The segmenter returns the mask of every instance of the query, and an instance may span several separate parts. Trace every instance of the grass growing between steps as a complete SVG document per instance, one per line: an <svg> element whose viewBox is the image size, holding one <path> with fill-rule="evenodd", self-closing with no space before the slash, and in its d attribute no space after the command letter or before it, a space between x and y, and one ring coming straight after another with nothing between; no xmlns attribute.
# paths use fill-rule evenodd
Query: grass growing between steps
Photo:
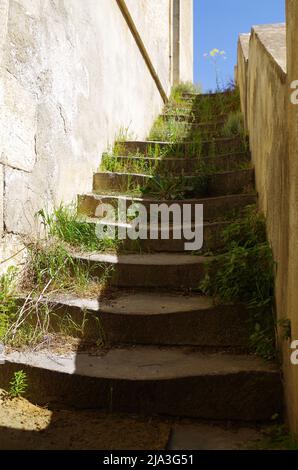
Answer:
<svg viewBox="0 0 298 470"><path fill-rule="evenodd" d="M70 348L76 348L80 342L84 340L87 325L91 318L85 311L78 321L74 321L70 314L57 312L51 303L51 298L63 294L71 294L72 296L95 297L102 295L107 291L112 270L98 264L89 264L73 256L74 248L84 250L98 247L99 240L89 225L78 220L72 211L61 206L51 217L40 213L48 231L48 236L45 240L27 244L28 257L25 266L20 270L12 269L0 278L0 339L5 345L20 348L26 346L34 347L58 345L64 350L67 344ZM99 345L105 345L104 335L98 315L91 323L98 326L97 336Z"/></svg>
<svg viewBox="0 0 298 470"><path fill-rule="evenodd" d="M76 206L68 206L60 205L52 214L48 214L41 210L39 214L41 217L44 225L48 232L49 236L66 243L72 247L87 251L113 251L111 252L118 250L118 241L107 237L100 239L97 236L95 226L87 222L77 214Z"/></svg>
<svg viewBox="0 0 298 470"><path fill-rule="evenodd" d="M255 207L249 206L243 218L235 221L223 230L222 234L225 244L223 251L212 261L207 264L205 278L201 284L200 288L205 294L215 297L219 303L242 303L246 304L251 314L251 325L252 331L250 339L251 350L268 361L276 357L275 324L275 316L273 311L274 299L274 279L275 265L271 249L266 240L265 220L257 211Z"/></svg>
<svg viewBox="0 0 298 470"><path fill-rule="evenodd" d="M142 188L140 188L143 195L148 195L156 198L170 200L183 200L189 198L202 197L207 195L209 191L210 177L210 173L206 171L207 172L198 173L197 176L190 178L182 175L177 177L155 176L151 180L147 185Z"/></svg>
<svg viewBox="0 0 298 470"><path fill-rule="evenodd" d="M206 95L198 94L189 99L185 99L185 94L194 92L185 92L181 86L175 87L173 89L169 101L165 107L164 113L178 116L183 115L191 115L192 119L202 122L210 122L219 117L240 110L240 94L238 89L232 81L225 88L221 90L223 92L212 95Z"/></svg>
<svg viewBox="0 0 298 470"><path fill-rule="evenodd" d="M77 213L76 207L72 205L68 206L61 205L51 214L46 214L43 210L40 214L49 236L52 240L56 240L54 247L63 252L69 259L71 270L75 275L76 283L74 286L75 291L90 291L87 286L93 284L89 278L93 279L92 268L86 268L86 264L80 265L77 260L74 263L71 253L91 252L102 253L123 253L132 252L136 253L141 252L141 246L138 240L123 240L118 238L117 228L115 228L115 234L110 234L108 230L105 237L101 238L97 235L96 223L92 221L87 221ZM131 185L131 187L125 188L125 192L129 193L133 196L142 195L142 187ZM107 285L112 272L108 271L103 268L102 281L103 286ZM135 218L136 214L131 216L131 221ZM98 270L98 266L94 266L94 270ZM115 210L117 209L116 205L117 201L115 201ZM126 217L129 222L130 217ZM111 190L108 194L112 194Z"/></svg>
<svg viewBox="0 0 298 470"><path fill-rule="evenodd" d="M241 136L245 137L244 123L244 119L242 113L238 111L229 114L225 123L221 131L222 136L226 137Z"/></svg>
<svg viewBox="0 0 298 470"><path fill-rule="evenodd" d="M159 160L151 158L151 160L145 159L145 155L138 152L134 154L128 155L127 160L122 160L120 155L116 155L112 152L107 152L103 154L102 161L100 167L100 171L112 172L116 173L129 172L137 174L142 174L151 175L155 174L158 169Z"/></svg>
<svg viewBox="0 0 298 470"><path fill-rule="evenodd" d="M104 336L99 317L91 319L90 314L84 312L79 320L75 321L70 314L57 311L51 303L51 297L62 293L81 294L85 296L98 294L99 290L103 288L104 276L96 284L87 265L76 264L64 248L46 244L28 246L29 252L28 260L24 268L10 270L0 278L1 297L0 312L0 340L4 345L16 348L31 347L54 347L66 352L67 348L76 349L80 342L84 341L86 328L89 321L98 326L97 336L98 340L98 346L105 344Z"/></svg>

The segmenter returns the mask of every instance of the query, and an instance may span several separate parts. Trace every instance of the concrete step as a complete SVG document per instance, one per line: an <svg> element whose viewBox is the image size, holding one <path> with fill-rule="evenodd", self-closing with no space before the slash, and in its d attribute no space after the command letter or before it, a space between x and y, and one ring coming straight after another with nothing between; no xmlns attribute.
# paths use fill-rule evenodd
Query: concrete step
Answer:
<svg viewBox="0 0 298 470"><path fill-rule="evenodd" d="M274 415L282 410L282 391L279 371L275 365L266 363L256 357L247 355L207 354L188 348L160 348L152 346L132 348L121 348L95 354L80 353L61 356L56 355L52 352L24 352L14 351L4 356L5 363L0 366L0 387L8 389L13 373L22 369L28 376L28 398L36 404L54 406L58 404L78 408L104 408L116 412L131 412L152 415L157 414L208 419L244 421L258 421L269 420Z"/></svg>
<svg viewBox="0 0 298 470"><path fill-rule="evenodd" d="M91 269L91 275L95 278L101 279L104 273L109 273L109 284L116 287L135 288L164 288L183 289L198 288L204 276L205 270L205 263L211 258L196 255L176 253L132 254L104 254L100 253L82 254L74 254L72 256L78 263L88 265Z"/></svg>
<svg viewBox="0 0 298 470"><path fill-rule="evenodd" d="M196 158L164 158L144 157L122 156L114 156L111 158L115 159L123 172L136 172L137 167L141 169L141 173L157 174L161 175L170 173L177 175L184 174L192 175L204 166L211 168L215 171L230 171L239 169L241 165L248 165L251 160L250 152L243 152L241 153L222 155L214 157Z"/></svg>
<svg viewBox="0 0 298 470"><path fill-rule="evenodd" d="M46 304L55 315L50 316L50 328L59 332L59 324L58 319L67 316L80 325L84 322L84 331L83 338L84 342L95 343L103 339L109 345L119 345L123 344L138 345L168 345L175 346L179 345L215 348L238 348L243 351L247 348L250 330L249 319L249 313L244 305L218 305L210 298L198 295L159 292L121 291L111 292L109 299L88 298L90 299L79 298L72 295L50 295L40 301L42 305Z"/></svg>
<svg viewBox="0 0 298 470"><path fill-rule="evenodd" d="M195 208L197 204L203 204L204 212L204 221L211 221L218 218L223 219L229 214L239 211L249 205L255 204L257 200L257 196L253 193L249 194L241 194L195 199L189 199L176 201L174 200L162 200L146 197L141 198L132 196L95 194L91 193L92 194L78 195L78 210L79 214L89 217L96 217L102 204L111 204L117 209L119 202L125 203L127 207L133 204L142 203L150 214L150 206L153 204L165 204L170 207L173 204L179 204L182 208L184 204L190 204L192 211L192 220L194 220Z"/></svg>
<svg viewBox="0 0 298 470"><path fill-rule="evenodd" d="M170 450L188 450L192 451L197 450L204 451L208 450L212 451L221 450L243 450L256 449L258 444L267 442L270 432L270 428L272 434L272 427L265 425L261 426L227 422L208 422L196 420L182 419L172 427L169 443L167 448Z"/></svg>
<svg viewBox="0 0 298 470"><path fill-rule="evenodd" d="M185 187L185 197L195 198L196 197L217 196L246 193L252 191L254 186L254 169L246 169L244 170L237 170L228 172L216 173L200 177L200 175L194 176L183 176L183 183ZM155 182L169 181L169 176L165 177L160 177L156 179L154 176L132 173L100 172L93 175L93 192L100 193L107 191L129 192L139 190L140 194L148 195L153 194L157 191L162 191ZM175 176L171 176L171 182L174 181ZM180 184L178 178L176 183Z"/></svg>
<svg viewBox="0 0 298 470"><path fill-rule="evenodd" d="M145 155L158 156L158 152L162 152L163 156L167 155L173 157L185 157L192 156L196 157L205 156L213 156L230 153L237 153L247 151L247 143L245 138L236 136L238 137L224 138L218 138L208 141L202 141L197 143L191 142L185 142L177 143L153 141L132 141L118 142L118 147L121 151L121 154L127 156L132 154L141 153Z"/></svg>
<svg viewBox="0 0 298 470"><path fill-rule="evenodd" d="M158 231L158 239L152 239L150 236L150 227L147 231L148 235L146 240L129 240L131 239L122 240L120 250L122 252L185 252L185 244L189 242L184 236L183 227L179 226L181 233L181 239L174 239L174 231L172 223L169 228L169 239L162 239L163 233L162 235L161 224L159 224ZM224 248L224 241L222 235L222 231L230 222L218 222L210 223L206 222L203 227L204 235L203 247L198 251L204 253ZM120 226L128 227L130 223L122 225L119 221L114 223L104 224L108 227L112 227L116 229L116 234ZM97 218L90 218L85 218L86 222L94 226L94 229L101 219ZM192 224L191 229L193 234L195 232L196 224Z"/></svg>

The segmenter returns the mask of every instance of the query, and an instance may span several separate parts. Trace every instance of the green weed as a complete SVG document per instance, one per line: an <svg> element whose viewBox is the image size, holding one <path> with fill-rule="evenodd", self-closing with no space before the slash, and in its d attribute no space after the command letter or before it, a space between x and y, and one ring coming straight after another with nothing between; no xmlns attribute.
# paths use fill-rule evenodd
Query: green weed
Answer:
<svg viewBox="0 0 298 470"><path fill-rule="evenodd" d="M17 398L23 396L26 392L28 388L27 375L23 370L22 370L15 372L13 378L10 383L10 388L8 392L9 397L13 398Z"/></svg>
<svg viewBox="0 0 298 470"><path fill-rule="evenodd" d="M296 436L289 432L288 428L284 425L274 425L267 429L264 434L264 438L257 441L253 443L249 446L249 450L298 450L298 445L297 436Z"/></svg>
<svg viewBox="0 0 298 470"><path fill-rule="evenodd" d="M245 133L244 128L244 121L242 113L239 111L230 114L222 130L222 135L226 137L240 136L244 136Z"/></svg>
<svg viewBox="0 0 298 470"><path fill-rule="evenodd" d="M74 247L89 251L96 251L100 252L107 251L115 251L118 246L118 241L107 236L101 239L96 234L95 224L87 222L82 218L78 214L75 206L67 206L61 205L50 215L43 210L39 211L39 215L41 216L43 223L47 229L50 236L62 241Z"/></svg>
<svg viewBox="0 0 298 470"><path fill-rule="evenodd" d="M224 252L206 264L206 275L199 288L206 294L212 296L220 303L241 303L246 304L250 312L252 331L250 342L252 350L265 359L272 359L276 355L275 332L275 323L273 311L274 291L274 279L275 265L271 249L266 240L266 234L264 218L258 213L254 207L248 207L243 218L231 224L223 229L223 236L225 243Z"/></svg>

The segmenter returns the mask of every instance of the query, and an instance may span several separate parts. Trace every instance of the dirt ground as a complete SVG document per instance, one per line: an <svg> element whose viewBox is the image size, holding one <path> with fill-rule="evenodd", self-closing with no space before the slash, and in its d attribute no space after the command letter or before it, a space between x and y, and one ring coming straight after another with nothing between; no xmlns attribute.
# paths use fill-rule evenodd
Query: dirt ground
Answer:
<svg viewBox="0 0 298 470"><path fill-rule="evenodd" d="M61 410L53 411L33 405L24 399L10 399L1 391L0 398L0 450L7 450L145 450L161 450L166 448L169 439L171 424L168 420L150 419L131 416L109 414L92 410L83 411L73 410Z"/></svg>
<svg viewBox="0 0 298 470"><path fill-rule="evenodd" d="M279 449L286 450L294 448L293 442L280 442L280 435L275 443L268 433L272 426L249 426L242 424L202 422L195 420L147 417L119 414L113 414L102 411L90 410L73 410L69 409L51 410L37 406L22 398L9 398L6 392L0 389L0 450L152 450L218 450Z"/></svg>

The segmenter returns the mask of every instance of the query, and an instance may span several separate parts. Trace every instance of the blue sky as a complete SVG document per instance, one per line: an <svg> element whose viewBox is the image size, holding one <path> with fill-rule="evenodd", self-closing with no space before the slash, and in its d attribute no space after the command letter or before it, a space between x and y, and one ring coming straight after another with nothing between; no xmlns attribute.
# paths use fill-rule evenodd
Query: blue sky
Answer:
<svg viewBox="0 0 298 470"><path fill-rule="evenodd" d="M221 59L219 64L221 77L225 82L234 75L234 66L236 63L237 39L239 33L249 32L252 25L263 24L276 23L285 21L285 0L194 0L195 16L195 66L194 79L196 83L201 83L205 92L215 88L216 84L214 67L208 59L204 58L204 53L210 52L212 49L217 48L226 52L226 60Z"/></svg>

